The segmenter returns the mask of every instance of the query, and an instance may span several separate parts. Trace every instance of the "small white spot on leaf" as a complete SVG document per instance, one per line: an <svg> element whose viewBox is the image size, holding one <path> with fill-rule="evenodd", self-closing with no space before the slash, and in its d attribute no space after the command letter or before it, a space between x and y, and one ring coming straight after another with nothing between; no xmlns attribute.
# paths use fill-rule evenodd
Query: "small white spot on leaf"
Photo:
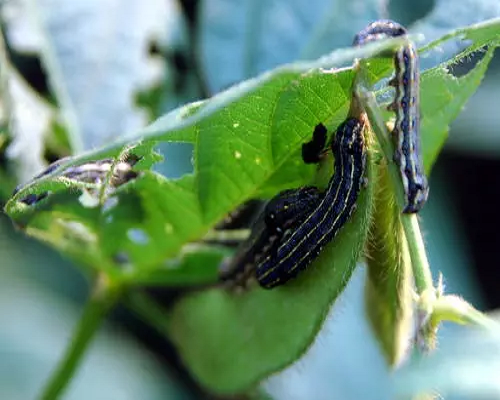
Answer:
<svg viewBox="0 0 500 400"><path fill-rule="evenodd" d="M174 229L172 225L168 223L166 223L164 227L165 233L169 235L172 234Z"/></svg>
<svg viewBox="0 0 500 400"><path fill-rule="evenodd" d="M127 231L127 235L129 239L130 240L135 243L140 245L144 245L148 243L149 241L149 237L147 233L143 230L138 228L132 228Z"/></svg>

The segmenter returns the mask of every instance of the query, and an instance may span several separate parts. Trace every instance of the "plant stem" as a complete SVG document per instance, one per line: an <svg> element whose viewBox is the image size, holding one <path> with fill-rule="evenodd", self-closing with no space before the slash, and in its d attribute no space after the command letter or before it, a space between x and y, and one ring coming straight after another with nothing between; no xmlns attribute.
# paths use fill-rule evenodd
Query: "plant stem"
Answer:
<svg viewBox="0 0 500 400"><path fill-rule="evenodd" d="M403 215L401 219L407 240L409 249L416 289L418 294L421 294L427 290L433 290L433 280L421 232L419 227L417 215L413 214L408 215Z"/></svg>
<svg viewBox="0 0 500 400"><path fill-rule="evenodd" d="M395 193L396 200L400 209L404 208L404 194L398 169L395 163L390 161L393 159L393 146L389 139L389 133L385 124L379 112L373 93L367 91L358 85L357 95L370 120L371 124L386 160L388 160L387 165ZM417 293L421 296L425 291L434 290L431 272L418 222L417 216L413 214L406 214L401 217L402 223L409 249L412 267Z"/></svg>
<svg viewBox="0 0 500 400"><path fill-rule="evenodd" d="M119 298L117 288L110 286L106 278L101 276L96 282L89 299L86 304L81 317L73 333L70 344L67 348L63 357L60 361L45 387L40 398L42 400L53 400L59 398L70 381L83 358L83 356L102 321L108 312Z"/></svg>
<svg viewBox="0 0 500 400"><path fill-rule="evenodd" d="M441 284L434 285L418 220L415 214L401 215L401 220L409 250L416 290L419 297L419 307L432 318L428 326L427 343L432 344L435 340L436 331L439 323L445 320L463 324L472 324L491 330L500 330L497 323L474 308L464 300L457 296L451 295L443 295L443 288ZM368 116L375 135L386 160L397 203L401 210L404 205L404 194L397 166L392 160L393 149L388 130L381 116L373 93L358 85L356 91L356 95Z"/></svg>
<svg viewBox="0 0 500 400"><path fill-rule="evenodd" d="M446 295L437 299L434 308L433 323L436 324L443 320L452 321L461 324L469 324L478 326L490 331L500 332L500 324L476 309L459 296L453 295Z"/></svg>

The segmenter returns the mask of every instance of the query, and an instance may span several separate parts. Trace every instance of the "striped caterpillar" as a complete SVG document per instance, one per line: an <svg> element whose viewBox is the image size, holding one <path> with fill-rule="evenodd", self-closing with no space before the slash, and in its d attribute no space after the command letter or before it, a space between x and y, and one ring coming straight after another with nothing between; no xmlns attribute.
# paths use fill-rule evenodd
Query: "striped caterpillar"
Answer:
<svg viewBox="0 0 500 400"><path fill-rule="evenodd" d="M260 285L266 288L271 288L280 285L293 278L301 271L307 268L318 256L323 248L335 237L354 211L359 192L362 184L366 161L366 152L363 134L363 123L355 118L347 118L338 128L331 146L334 157L335 171L326 189L312 211L302 223L290 230L276 246L275 251L267 252L265 257L255 266L256 277Z"/></svg>
<svg viewBox="0 0 500 400"><path fill-rule="evenodd" d="M428 183L424 170L421 149L420 126L419 91L419 81L420 77L417 52L413 43L409 41L396 51L394 55L395 75L388 83L395 88L395 97L388 109L395 112L396 116L395 124L392 133L395 148L394 159L399 168L406 199L406 204L403 213L418 213L427 200L429 191ZM380 20L369 25L355 36L353 44L358 46L387 37L407 36L407 30L398 23L388 20Z"/></svg>
<svg viewBox="0 0 500 400"><path fill-rule="evenodd" d="M250 237L240 245L235 255L226 263L221 266L220 279L229 286L244 286L254 271L254 267L267 254L276 252L278 244L288 232L301 224L319 202L320 198L320 192L316 187L309 186L300 188L282 191L269 201L252 226Z"/></svg>

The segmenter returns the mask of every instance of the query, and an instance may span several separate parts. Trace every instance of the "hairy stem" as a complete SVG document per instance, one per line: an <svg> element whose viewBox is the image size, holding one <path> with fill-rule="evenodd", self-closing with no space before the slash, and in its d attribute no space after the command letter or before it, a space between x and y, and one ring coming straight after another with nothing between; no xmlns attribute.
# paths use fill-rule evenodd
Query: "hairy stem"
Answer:
<svg viewBox="0 0 500 400"><path fill-rule="evenodd" d="M426 291L433 290L433 284L431 272L418 222L417 216L413 214L405 215L404 214L401 219L403 227L408 244L417 293L420 295ZM389 138L389 133L383 120L380 114L373 94L358 86L357 95L367 114L386 160L392 160L393 156L393 146ZM404 206L404 194L398 169L394 162L388 161L388 166L389 172L395 193L395 197L399 207L402 210Z"/></svg>

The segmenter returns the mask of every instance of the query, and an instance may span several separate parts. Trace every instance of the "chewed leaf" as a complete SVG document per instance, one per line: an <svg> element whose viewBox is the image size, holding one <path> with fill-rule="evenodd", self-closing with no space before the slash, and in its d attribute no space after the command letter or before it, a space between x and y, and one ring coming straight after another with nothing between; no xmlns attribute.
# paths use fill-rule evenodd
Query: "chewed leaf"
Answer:
<svg viewBox="0 0 500 400"><path fill-rule="evenodd" d="M447 137L450 123L456 118L468 100L477 89L482 80L494 53L495 46L490 46L482 58L470 72L461 77L457 78L452 75L444 67L439 67L426 71L422 75L421 83L422 145L425 168L429 172L435 160ZM460 54L453 62L458 62Z"/></svg>
<svg viewBox="0 0 500 400"><path fill-rule="evenodd" d="M116 276L129 281L140 275L141 279L149 279L143 271L162 270L169 259L175 258L186 243L199 240L230 211L249 198L258 197L263 193L270 196L285 187L295 187L309 183L314 173L314 166L303 165L300 154L301 143L309 140L314 126L321 121L333 128L347 115L352 79L352 69L329 70L313 69L304 74L301 68L293 66L281 69L201 103L186 106L170 114L172 119L164 118L146 130L150 136L141 140L72 158L22 187L6 206L6 210L16 223L29 233L66 253L69 247L61 232L73 216L92 232L87 236L92 249L99 253L98 263L85 255L88 246L72 247L68 254L95 268L104 269ZM176 180L169 180L148 170L158 158L151 150L158 141L195 141L195 174ZM64 175L75 168L109 159L118 164L129 153L137 159L132 169L137 176L119 187L101 190L93 183L89 184L67 179ZM85 209L93 206L101 211L89 215L89 221L84 221L80 214L88 215ZM298 115L292 124L281 122L294 114ZM67 193L62 204L58 193ZM86 195L82 198L85 190L95 197ZM58 223L47 223L53 217ZM163 284L168 281L162 274ZM50 235L57 230L55 237Z"/></svg>
<svg viewBox="0 0 500 400"><path fill-rule="evenodd" d="M346 69L332 73L322 70L313 70L306 74L288 74L272 84L258 89L243 99L236 101L231 109L224 110L198 124L198 145L195 155L197 163L200 202L206 218L211 219L225 210L232 209L244 199L257 196L260 191L265 190L268 181L273 181L273 175L279 173L285 178L297 180L292 172L301 170L303 175L308 170L310 181L314 168L304 165L298 151L302 143L309 139L315 126L320 122L324 122L335 127L346 117L350 101L349 93L352 85L352 70ZM285 181L279 182L290 187L290 182Z"/></svg>
<svg viewBox="0 0 500 400"><path fill-rule="evenodd" d="M250 198L275 195L279 190L309 184L313 179L314 167L303 164L300 154L301 145L310 139L313 128L320 122L325 123L331 132L345 118L349 106L354 72L350 68L326 70L322 67L345 65L356 57L368 58L401 43L394 39L355 49L338 50L326 57L314 62L287 65L229 89L210 99L184 106L166 115L137 135L121 143L71 159L55 171L24 186L6 205L6 210L13 220L30 234L50 243L65 253L70 246L61 234L61 223L54 238L51 233L58 222L76 220L92 231L90 243L99 254L99 261L93 267L113 270L120 277L132 280L141 271L161 270L169 258L175 258L186 243L199 240L230 211ZM493 52L492 46L474 69L462 78L455 78L440 66L427 71L422 76L422 137L426 168L430 167L444 140L447 127L480 82ZM133 153L138 159L132 169L137 176L122 186L107 191L78 182L60 179L66 169L98 160L110 159L117 163L127 153ZM194 174L177 180L169 180L149 171L158 158L152 151L157 142L178 142L194 143ZM391 64L374 59L367 63L370 82L376 82L390 73ZM72 256L90 264L83 245L72 249ZM480 43L494 36L494 30L481 27ZM88 213L96 205L100 213ZM474 37L474 32L467 32L470 38Z"/></svg>
<svg viewBox="0 0 500 400"><path fill-rule="evenodd" d="M421 63L424 69L448 59L468 46L470 51L474 51L486 45L490 44L497 34L500 24L500 9L495 0L471 0L463 1L450 9L448 0L439 0L429 15L411 27L411 31L423 34L426 40L433 40L419 50L426 54ZM472 5L475 10L474 14L469 11ZM474 41L471 47L468 39Z"/></svg>

